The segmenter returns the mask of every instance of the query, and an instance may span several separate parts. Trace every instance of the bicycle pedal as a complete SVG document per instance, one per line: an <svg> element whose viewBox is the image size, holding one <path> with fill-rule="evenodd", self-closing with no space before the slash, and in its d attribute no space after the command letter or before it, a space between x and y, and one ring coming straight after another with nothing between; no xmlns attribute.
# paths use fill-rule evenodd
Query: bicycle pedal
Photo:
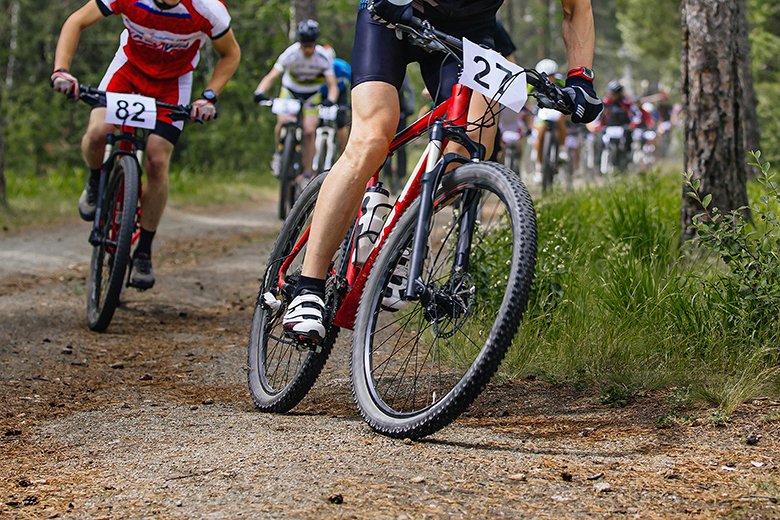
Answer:
<svg viewBox="0 0 780 520"><path fill-rule="evenodd" d="M309 338L305 336L298 335L294 340L296 347L297 351L310 351L316 353L322 353L322 346L318 343L313 341Z"/></svg>

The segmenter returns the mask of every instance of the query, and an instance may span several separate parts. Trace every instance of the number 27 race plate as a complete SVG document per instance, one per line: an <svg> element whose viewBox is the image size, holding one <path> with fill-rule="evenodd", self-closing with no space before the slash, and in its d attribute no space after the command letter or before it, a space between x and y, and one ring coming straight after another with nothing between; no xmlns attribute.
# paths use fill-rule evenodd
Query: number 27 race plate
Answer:
<svg viewBox="0 0 780 520"><path fill-rule="evenodd" d="M521 67L508 61L498 53L492 50L484 48L464 38L463 42L464 60L460 83L484 95L489 99L494 100L516 112L520 112L526 102L528 97L526 76Z"/></svg>
<svg viewBox="0 0 780 520"><path fill-rule="evenodd" d="M124 125L138 128L151 129L155 129L156 119L156 99L139 95L107 92L106 97L107 106L106 109L106 123L117 125Z"/></svg>

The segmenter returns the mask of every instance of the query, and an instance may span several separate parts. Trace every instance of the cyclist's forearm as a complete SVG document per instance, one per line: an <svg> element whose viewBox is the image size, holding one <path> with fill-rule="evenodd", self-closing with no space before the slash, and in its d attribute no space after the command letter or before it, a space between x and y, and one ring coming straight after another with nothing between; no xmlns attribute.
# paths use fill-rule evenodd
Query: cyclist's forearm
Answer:
<svg viewBox="0 0 780 520"><path fill-rule="evenodd" d="M87 3L68 17L62 27L55 52L54 70L62 69L69 70L74 56L79 43L81 32L104 18L95 1Z"/></svg>
<svg viewBox="0 0 780 520"><path fill-rule="evenodd" d="M339 90L337 84L333 83L333 84L328 83L328 96L327 94L328 99L334 103L336 103L338 99L339 95Z"/></svg>
<svg viewBox="0 0 780 520"><path fill-rule="evenodd" d="M591 0L561 0L564 18L562 30L570 69L583 66L592 67L595 43L595 37L594 20L592 11Z"/></svg>
<svg viewBox="0 0 780 520"><path fill-rule="evenodd" d="M224 35L218 39L212 41L213 46L219 55L219 58L206 88L212 90L218 94L222 91L237 69L240 62L241 54L240 48L231 29Z"/></svg>

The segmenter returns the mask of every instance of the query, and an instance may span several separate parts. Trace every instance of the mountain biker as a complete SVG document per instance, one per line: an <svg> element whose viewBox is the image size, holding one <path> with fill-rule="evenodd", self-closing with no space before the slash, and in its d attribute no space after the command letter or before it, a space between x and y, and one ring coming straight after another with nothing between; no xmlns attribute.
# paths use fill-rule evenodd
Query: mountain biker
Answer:
<svg viewBox="0 0 780 520"><path fill-rule="evenodd" d="M536 115L534 126L536 133L536 138L534 146L536 159L534 180L538 183L542 183L543 164L544 158L543 145L544 139L547 129L548 123L552 123L555 127L559 145L559 150L565 150L564 144L567 133L566 122L566 118L559 112L555 110L547 108L539 108ZM545 58L539 61L535 67L537 71L547 74L551 81L561 84L563 80L558 73L558 64L554 60Z"/></svg>
<svg viewBox="0 0 780 520"><path fill-rule="evenodd" d="M225 5L220 0L90 0L71 14L63 24L56 49L54 69L51 79L53 89L75 100L79 97L78 80L69 71L82 31L111 15L122 15L125 28L120 37L120 45L99 86L101 90L120 93L137 93L171 104L189 104L191 95L193 70L198 64L200 49L209 38L219 57L211 77L199 98L192 103L191 119L209 121L217 116L217 97L234 73L240 60L240 49L230 26L231 18ZM133 257L130 285L142 289L150 289L155 282L151 259L151 245L167 202L169 162L183 127L183 122L170 120L170 110L158 109L156 126L147 139L144 168L148 180L141 197L141 225L140 236ZM106 136L114 127L105 123L106 107L93 109L81 144L82 154L90 170L89 178L79 201L79 212L83 220L94 220L100 168L103 161Z"/></svg>
<svg viewBox="0 0 780 520"><path fill-rule="evenodd" d="M624 86L617 80L611 80L607 87L608 95L603 99L604 109L598 120L597 128L600 130L604 128L618 126L626 128L625 137L625 153L630 152L632 144L632 132L627 130L637 128L642 122L643 117L641 111L631 99L624 95Z"/></svg>
<svg viewBox="0 0 780 520"><path fill-rule="evenodd" d="M334 49L329 45L323 45L324 48L333 61L333 66L338 88L338 96L337 103L338 107L337 122L337 139L340 153L344 151L349 134L349 102L350 104L349 95L352 72L350 64L346 61L337 57ZM320 94L323 98L327 96L328 92L328 84L320 86Z"/></svg>
<svg viewBox="0 0 780 520"><path fill-rule="evenodd" d="M314 105L333 106L338 98L338 89L332 59L321 45L316 44L320 34L319 24L314 20L308 19L300 22L296 29L297 42L288 47L278 58L271 70L262 78L255 90L254 97L255 103L267 100L266 93L277 77L282 76L282 86L279 98L294 98ZM304 108L303 131L303 164L302 179L310 178L314 153L314 140L316 128L319 122L318 108ZM287 122L296 120L294 115L278 114L275 130L275 138L278 143L282 126ZM273 159L272 168L274 175L278 175L280 158L278 150ZM320 96L320 88L323 84L327 85L327 97Z"/></svg>
<svg viewBox="0 0 780 520"><path fill-rule="evenodd" d="M458 37L466 37L478 44L492 45L497 11L503 0L445 0L417 2L410 0L362 0L358 8L355 39L352 57L353 75L352 105L353 129L345 151L323 183L315 208L301 276L283 322L286 333L295 338L303 337L318 344L326 333L323 319L325 283L328 267L355 216L367 182L385 159L399 119L398 90L401 86L407 64L414 61L419 63L424 81L435 103L440 103L451 95L453 85L458 81L459 66L451 56L440 52L430 53L396 37L396 32L387 26L410 21L413 15L427 20L438 29ZM571 68L566 88L575 105L575 121L591 122L601 110L601 102L593 90L591 65L594 46L594 27L590 0L562 0L564 16L563 32ZM471 122L486 113L487 101L482 95L473 95L468 115ZM473 139L482 141L490 156L496 128L492 126L472 133Z"/></svg>

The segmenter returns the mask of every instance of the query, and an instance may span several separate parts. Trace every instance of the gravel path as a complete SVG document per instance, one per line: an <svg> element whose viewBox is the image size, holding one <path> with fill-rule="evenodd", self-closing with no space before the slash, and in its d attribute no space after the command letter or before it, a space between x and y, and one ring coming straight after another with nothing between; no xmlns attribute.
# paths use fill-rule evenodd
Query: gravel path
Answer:
<svg viewBox="0 0 780 520"><path fill-rule="evenodd" d="M374 435L361 421L350 398L348 365L349 334L343 334L323 375L303 403L289 416L264 415L254 411L244 384L245 345L257 283L278 227L271 202L213 217L170 211L160 234L156 289L143 293L128 290L107 334L93 334L85 327L86 226L71 226L0 239L0 468L0 518L342 518L627 517L780 517L780 403L762 399L743 406L724 427L712 423L706 410L692 410L669 428L658 428L670 408L662 393L649 395L623 409L600 405L596 396L531 381L493 384L464 418L423 442L397 441Z"/></svg>

